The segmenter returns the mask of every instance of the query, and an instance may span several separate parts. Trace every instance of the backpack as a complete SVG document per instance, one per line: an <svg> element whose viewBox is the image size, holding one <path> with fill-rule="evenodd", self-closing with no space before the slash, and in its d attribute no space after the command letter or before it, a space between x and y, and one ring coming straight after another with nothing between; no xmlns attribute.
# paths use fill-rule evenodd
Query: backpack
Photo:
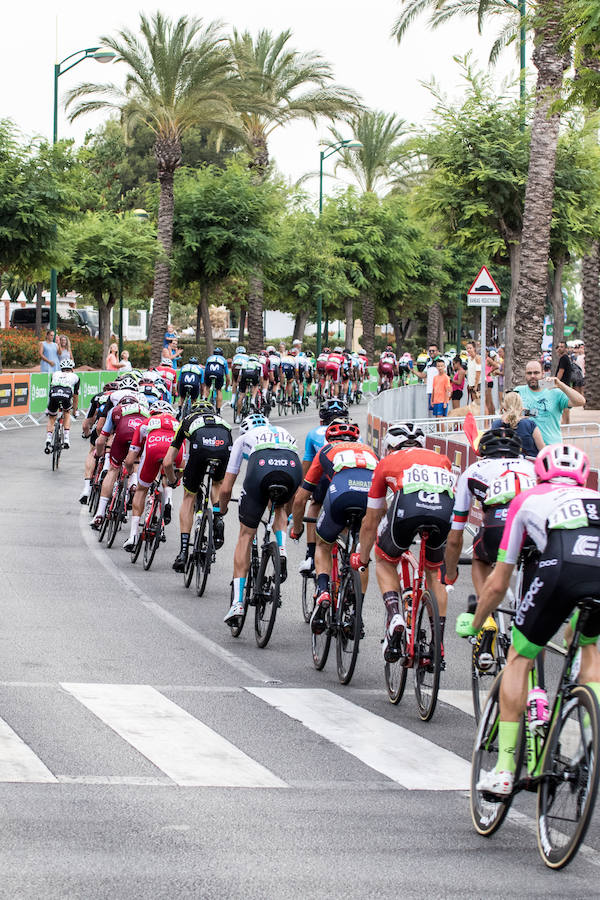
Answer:
<svg viewBox="0 0 600 900"><path fill-rule="evenodd" d="M582 370L580 366L575 361L571 361L571 381L573 386L582 386L584 383L584 375Z"/></svg>

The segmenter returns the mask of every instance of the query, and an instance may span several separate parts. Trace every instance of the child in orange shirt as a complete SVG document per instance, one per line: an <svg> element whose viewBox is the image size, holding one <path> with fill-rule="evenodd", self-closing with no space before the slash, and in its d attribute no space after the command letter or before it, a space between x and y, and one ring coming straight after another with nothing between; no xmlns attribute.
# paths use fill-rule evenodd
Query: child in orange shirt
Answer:
<svg viewBox="0 0 600 900"><path fill-rule="evenodd" d="M435 362L438 374L433 378L432 397L432 411L434 417L446 417L448 404L452 392L450 380L446 372L446 366L444 358L438 357Z"/></svg>

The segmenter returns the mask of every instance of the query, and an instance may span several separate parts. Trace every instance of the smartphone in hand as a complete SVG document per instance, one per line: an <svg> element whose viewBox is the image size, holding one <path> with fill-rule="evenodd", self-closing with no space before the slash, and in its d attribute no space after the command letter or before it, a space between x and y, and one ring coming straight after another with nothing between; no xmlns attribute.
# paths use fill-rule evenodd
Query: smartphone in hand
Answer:
<svg viewBox="0 0 600 900"><path fill-rule="evenodd" d="M542 389L546 389L547 390L555 388L554 379L551 377L544 377L541 381L541 385Z"/></svg>

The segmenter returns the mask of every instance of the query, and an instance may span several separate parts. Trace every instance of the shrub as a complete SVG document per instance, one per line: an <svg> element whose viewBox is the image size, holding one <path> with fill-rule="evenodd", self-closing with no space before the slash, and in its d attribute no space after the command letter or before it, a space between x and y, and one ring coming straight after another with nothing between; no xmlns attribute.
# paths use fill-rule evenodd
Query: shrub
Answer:
<svg viewBox="0 0 600 900"><path fill-rule="evenodd" d="M130 355L130 361L134 368L147 369L150 363L150 345L148 342L140 341L125 341L123 345L124 350L128 350Z"/></svg>
<svg viewBox="0 0 600 900"><path fill-rule="evenodd" d="M1 329L0 334L0 347L2 354L2 366L7 367L31 367L39 363L39 342L34 333L29 331L12 329Z"/></svg>

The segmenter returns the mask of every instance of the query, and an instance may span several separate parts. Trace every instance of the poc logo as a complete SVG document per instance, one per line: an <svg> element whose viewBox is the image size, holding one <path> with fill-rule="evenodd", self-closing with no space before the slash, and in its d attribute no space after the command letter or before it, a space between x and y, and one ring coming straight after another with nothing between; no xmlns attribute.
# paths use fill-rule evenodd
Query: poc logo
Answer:
<svg viewBox="0 0 600 900"><path fill-rule="evenodd" d="M541 560L539 563L539 568L549 567L558 565L558 559L549 559L547 560Z"/></svg>
<svg viewBox="0 0 600 900"><path fill-rule="evenodd" d="M571 554L586 557L595 557L600 556L600 537L593 535L580 535L576 540Z"/></svg>

